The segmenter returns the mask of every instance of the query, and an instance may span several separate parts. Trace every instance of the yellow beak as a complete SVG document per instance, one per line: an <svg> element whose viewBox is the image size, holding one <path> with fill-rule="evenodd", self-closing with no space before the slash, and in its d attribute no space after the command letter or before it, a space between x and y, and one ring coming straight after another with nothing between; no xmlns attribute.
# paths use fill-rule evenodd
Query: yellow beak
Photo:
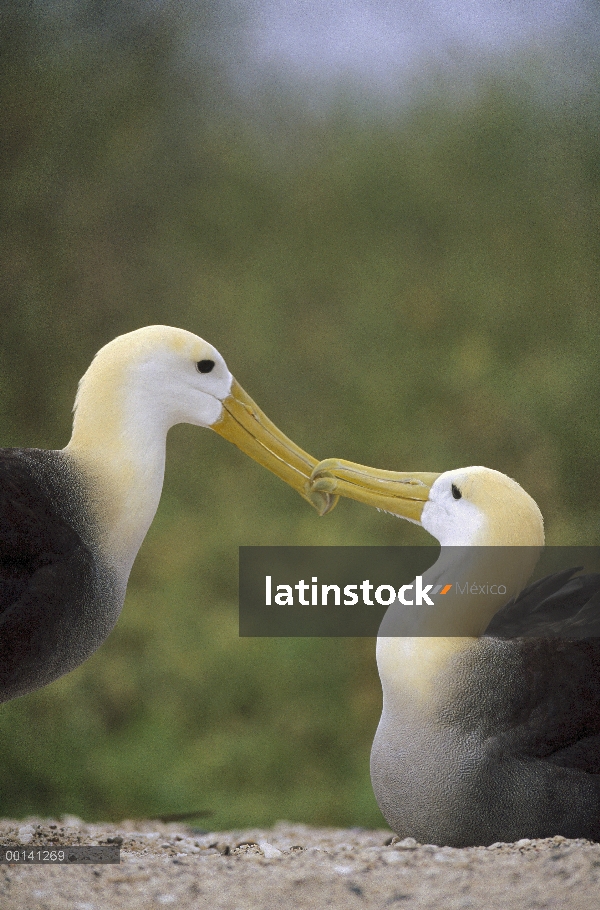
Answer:
<svg viewBox="0 0 600 910"><path fill-rule="evenodd" d="M317 461L297 446L280 431L267 417L234 379L229 396L222 401L223 409L221 417L211 428L298 491L322 516L335 507L339 497L318 490L312 490L309 483L312 471L317 465Z"/></svg>
<svg viewBox="0 0 600 910"><path fill-rule="evenodd" d="M316 466L312 474L311 487L313 491L350 498L402 517L419 522L432 485L440 475L436 473L408 472L395 472L380 470L338 459L327 459Z"/></svg>

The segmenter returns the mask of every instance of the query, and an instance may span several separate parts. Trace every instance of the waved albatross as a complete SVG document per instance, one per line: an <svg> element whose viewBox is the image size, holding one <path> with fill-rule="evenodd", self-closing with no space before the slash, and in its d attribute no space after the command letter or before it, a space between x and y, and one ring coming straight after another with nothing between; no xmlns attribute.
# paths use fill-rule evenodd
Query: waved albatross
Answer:
<svg viewBox="0 0 600 910"><path fill-rule="evenodd" d="M149 326L116 338L100 350L80 382L75 401L72 438L63 450L0 449L0 701L6 701L46 685L80 664L96 650L112 629L121 610L132 564L156 511L162 490L167 432L175 424L188 423L213 429L295 488L323 515L336 503L328 494L310 492L307 481L317 461L298 448L271 423L232 377L220 353L211 345L188 331L164 326Z"/></svg>
<svg viewBox="0 0 600 910"><path fill-rule="evenodd" d="M600 637L600 575L573 576L574 568L548 576L521 591L534 566L544 542L543 518L535 502L515 481L492 469L473 467L433 474L387 472L332 459L322 462L313 473L313 489L362 501L420 524L441 543L440 558L423 577L423 583L450 582L469 577L481 581L494 576L508 582L504 596L484 597L480 593L455 599L457 614L451 613L449 598L434 598L434 606L408 607L393 603L382 621L377 642L377 662L383 690L383 710L371 752L371 778L378 803L391 828L402 837L411 836L422 842L459 847L555 836L600 839Z"/></svg>

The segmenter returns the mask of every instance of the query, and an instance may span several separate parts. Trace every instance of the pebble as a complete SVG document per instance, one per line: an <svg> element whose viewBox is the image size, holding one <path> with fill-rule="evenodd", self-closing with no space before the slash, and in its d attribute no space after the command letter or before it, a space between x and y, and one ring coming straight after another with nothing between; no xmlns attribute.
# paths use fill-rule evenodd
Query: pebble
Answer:
<svg viewBox="0 0 600 910"><path fill-rule="evenodd" d="M282 851L281 851L269 843L265 841L259 841L258 845L266 859L270 859L282 856Z"/></svg>
<svg viewBox="0 0 600 910"><path fill-rule="evenodd" d="M401 840L399 839L393 839L391 846L397 849L405 849L410 850L415 849L419 846L417 841L412 837L407 837Z"/></svg>
<svg viewBox="0 0 600 910"><path fill-rule="evenodd" d="M22 844L29 844L33 839L35 833L35 829L33 825L30 824L19 827L17 834L19 842Z"/></svg>

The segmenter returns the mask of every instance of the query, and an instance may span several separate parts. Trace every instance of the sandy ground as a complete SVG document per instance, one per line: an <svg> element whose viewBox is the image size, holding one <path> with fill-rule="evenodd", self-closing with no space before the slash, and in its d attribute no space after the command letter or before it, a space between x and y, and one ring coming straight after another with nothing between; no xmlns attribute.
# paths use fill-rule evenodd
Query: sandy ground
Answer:
<svg viewBox="0 0 600 910"><path fill-rule="evenodd" d="M73 817L55 821L36 819L0 822L0 844L63 845L121 843L121 865L0 865L0 907L4 910L151 910L155 908L238 910L377 908L456 910L466 908L497 910L539 910L543 908L600 909L600 844L559 838L535 841L527 840L484 848L457 849L417 844L410 839L390 841L392 832L355 829L319 829L282 822L271 829L204 833L182 825L151 822L125 822L118 825L87 824Z"/></svg>

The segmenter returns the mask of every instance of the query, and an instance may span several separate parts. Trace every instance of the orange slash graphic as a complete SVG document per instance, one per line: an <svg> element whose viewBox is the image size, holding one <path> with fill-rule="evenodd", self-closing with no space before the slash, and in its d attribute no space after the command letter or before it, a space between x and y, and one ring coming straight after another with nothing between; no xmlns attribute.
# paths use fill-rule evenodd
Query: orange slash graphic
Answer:
<svg viewBox="0 0 600 910"><path fill-rule="evenodd" d="M452 587L452 584L446 584L440 592L440 594L442 594L443 595L448 593Z"/></svg>

